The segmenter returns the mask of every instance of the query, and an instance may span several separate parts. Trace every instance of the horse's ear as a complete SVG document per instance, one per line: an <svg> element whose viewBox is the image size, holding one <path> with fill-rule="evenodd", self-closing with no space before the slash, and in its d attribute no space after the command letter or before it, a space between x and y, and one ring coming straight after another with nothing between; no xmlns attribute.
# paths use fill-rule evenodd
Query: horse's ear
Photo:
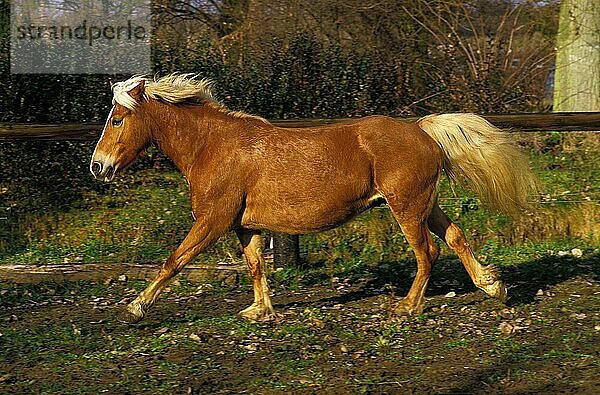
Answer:
<svg viewBox="0 0 600 395"><path fill-rule="evenodd" d="M146 83L142 80L132 89L127 93L135 100L140 101L144 92L145 84Z"/></svg>

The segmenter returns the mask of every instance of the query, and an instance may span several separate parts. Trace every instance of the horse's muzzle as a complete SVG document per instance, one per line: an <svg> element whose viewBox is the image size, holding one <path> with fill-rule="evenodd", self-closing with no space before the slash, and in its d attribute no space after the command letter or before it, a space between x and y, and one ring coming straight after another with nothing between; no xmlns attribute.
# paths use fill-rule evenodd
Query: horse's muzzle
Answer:
<svg viewBox="0 0 600 395"><path fill-rule="evenodd" d="M105 182L109 182L113 180L115 175L115 168L111 165L104 165L103 163L98 161L93 161L90 166L90 170L94 177L99 180L104 180Z"/></svg>

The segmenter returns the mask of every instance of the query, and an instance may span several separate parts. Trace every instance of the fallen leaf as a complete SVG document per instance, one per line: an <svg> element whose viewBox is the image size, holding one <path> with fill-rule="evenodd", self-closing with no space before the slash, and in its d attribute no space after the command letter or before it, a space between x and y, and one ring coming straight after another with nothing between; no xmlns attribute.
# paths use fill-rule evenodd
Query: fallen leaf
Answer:
<svg viewBox="0 0 600 395"><path fill-rule="evenodd" d="M168 327L162 327L155 331L155 334L160 335L164 334L170 330L170 328Z"/></svg>
<svg viewBox="0 0 600 395"><path fill-rule="evenodd" d="M514 333L515 329L515 327L511 324L505 321L504 321L499 324L499 328L503 336L508 336Z"/></svg>
<svg viewBox="0 0 600 395"><path fill-rule="evenodd" d="M81 329L76 326L73 324L72 323L72 327L74 335L79 336L81 335Z"/></svg>
<svg viewBox="0 0 600 395"><path fill-rule="evenodd" d="M577 320L582 320L588 317L587 316L587 315L583 313L574 313L569 316Z"/></svg>
<svg viewBox="0 0 600 395"><path fill-rule="evenodd" d="M245 345L241 345L241 347L249 351L250 352L254 352L258 350L258 345L255 343L250 343L252 344Z"/></svg>
<svg viewBox="0 0 600 395"><path fill-rule="evenodd" d="M583 253L581 249L577 248L573 248L571 251L571 253L574 257L578 258L582 257Z"/></svg>
<svg viewBox="0 0 600 395"><path fill-rule="evenodd" d="M193 333L188 336L191 340L198 342L202 342L202 339L197 334Z"/></svg>

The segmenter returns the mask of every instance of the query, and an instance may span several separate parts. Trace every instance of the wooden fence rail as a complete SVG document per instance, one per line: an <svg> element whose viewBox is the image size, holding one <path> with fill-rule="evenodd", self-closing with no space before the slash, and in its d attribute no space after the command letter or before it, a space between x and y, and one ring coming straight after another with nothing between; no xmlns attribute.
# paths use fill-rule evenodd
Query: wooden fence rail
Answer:
<svg viewBox="0 0 600 395"><path fill-rule="evenodd" d="M123 275L130 280L152 280L159 271L159 266L155 264L115 263L109 263L95 264L90 263L86 264L63 264L41 265L25 265L21 264L15 265L0 265L0 281L21 284L27 284L49 282L78 281L97 281L107 279L116 279ZM190 281L203 282L216 281L231 284L236 284L240 275L246 275L247 269L244 265L206 265L190 264L183 269L180 275Z"/></svg>
<svg viewBox="0 0 600 395"><path fill-rule="evenodd" d="M529 132L552 131L600 131L600 112L564 112L562 113L539 113L496 115L483 115L486 119L498 127L518 131ZM28 140L32 139L47 140L93 140L98 138L104 124L12 124L0 123L0 140ZM273 124L277 126L299 128L349 121L351 118L335 119L285 120L272 120ZM407 118L398 118L405 120L416 120L415 116Z"/></svg>

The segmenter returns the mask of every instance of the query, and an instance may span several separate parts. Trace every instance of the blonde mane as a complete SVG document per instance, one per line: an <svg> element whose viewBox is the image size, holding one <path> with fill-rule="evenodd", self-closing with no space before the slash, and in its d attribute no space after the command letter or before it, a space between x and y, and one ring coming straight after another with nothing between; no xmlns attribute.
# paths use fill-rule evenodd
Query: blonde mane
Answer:
<svg viewBox="0 0 600 395"><path fill-rule="evenodd" d="M220 103L215 98L212 92L213 81L208 79L198 79L198 74L186 73L173 73L162 77L151 79L141 75L134 76L125 81L120 82L113 84L113 102L121 105L133 111L134 111L140 103L130 96L128 92L135 88L139 83L144 82L144 98L149 99L154 99L173 104L178 104L199 105L207 102L211 103L215 107L224 112L239 118L253 118L266 122L264 119L237 111L233 112L228 110Z"/></svg>
<svg viewBox="0 0 600 395"><path fill-rule="evenodd" d="M174 104L184 103L189 104L200 104L206 101L211 101L216 102L212 93L212 81L205 79L198 80L197 75L191 74L185 74L173 73L157 79L150 79L144 76L138 75L132 77L125 81L119 82L113 85L113 94L115 102L131 110L135 110L138 104L128 93L132 89L136 87L139 83L144 82L144 97L147 99L155 99Z"/></svg>

